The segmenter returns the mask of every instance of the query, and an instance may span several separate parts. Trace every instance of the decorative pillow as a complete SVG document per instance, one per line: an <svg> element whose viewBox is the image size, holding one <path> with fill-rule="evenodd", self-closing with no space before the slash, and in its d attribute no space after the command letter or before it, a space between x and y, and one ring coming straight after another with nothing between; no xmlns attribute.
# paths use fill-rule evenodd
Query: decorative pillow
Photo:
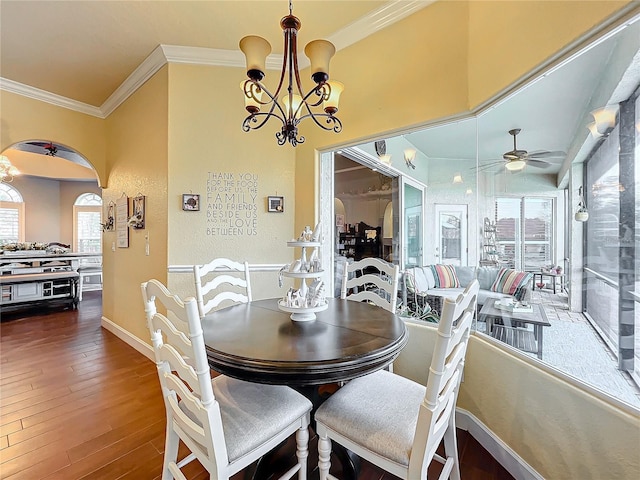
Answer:
<svg viewBox="0 0 640 480"><path fill-rule="evenodd" d="M495 280L490 289L491 291L514 295L517 290L527 286L527 284L531 281L533 274L531 273L504 268L501 268Z"/></svg>
<svg viewBox="0 0 640 480"><path fill-rule="evenodd" d="M436 265L431 265L431 269L435 280L435 288L459 288L460 284L453 265L442 265L438 264Z"/></svg>

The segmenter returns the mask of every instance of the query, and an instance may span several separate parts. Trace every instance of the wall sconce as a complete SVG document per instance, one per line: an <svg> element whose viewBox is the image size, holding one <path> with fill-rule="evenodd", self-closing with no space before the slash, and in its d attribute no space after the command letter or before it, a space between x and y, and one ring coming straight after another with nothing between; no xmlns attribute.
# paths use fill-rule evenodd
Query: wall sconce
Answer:
<svg viewBox="0 0 640 480"><path fill-rule="evenodd" d="M473 192L471 188L467 188L466 193L465 191L466 195L471 195Z"/></svg>
<svg viewBox="0 0 640 480"><path fill-rule="evenodd" d="M453 182L455 184L459 184L463 183L463 181L462 177L460 173L456 173L455 175L454 173Z"/></svg>
<svg viewBox="0 0 640 480"><path fill-rule="evenodd" d="M387 165L391 165L391 155L389 154L381 154L383 155L379 155L379 160L383 163Z"/></svg>
<svg viewBox="0 0 640 480"><path fill-rule="evenodd" d="M575 220L581 222L586 222L589 217L589 213L586 207L583 196L583 186L579 186L579 192L580 200L578 204L578 209L575 215Z"/></svg>
<svg viewBox="0 0 640 480"><path fill-rule="evenodd" d="M607 136L611 130L615 127L619 108L618 103L613 105L607 105L604 107L594 110L590 112L594 119L594 122L587 125L587 127L595 139L603 136Z"/></svg>
<svg viewBox="0 0 640 480"><path fill-rule="evenodd" d="M414 169L416 168L413 162L415 158L416 154L416 150L414 149L409 148L404 150L404 157L407 167Z"/></svg>
<svg viewBox="0 0 640 480"><path fill-rule="evenodd" d="M115 203L111 200L108 205L107 210L106 218L105 222L101 224L103 232L112 231L114 230L114 226L115 222L114 215Z"/></svg>

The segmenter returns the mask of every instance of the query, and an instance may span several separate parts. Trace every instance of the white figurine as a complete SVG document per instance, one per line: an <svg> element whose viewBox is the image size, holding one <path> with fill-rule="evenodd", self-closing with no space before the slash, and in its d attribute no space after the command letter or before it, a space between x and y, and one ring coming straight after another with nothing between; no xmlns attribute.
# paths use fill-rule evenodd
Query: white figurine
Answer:
<svg viewBox="0 0 640 480"><path fill-rule="evenodd" d="M321 231L321 222L318 222L318 223L315 227L312 234L311 241L317 242L320 241Z"/></svg>

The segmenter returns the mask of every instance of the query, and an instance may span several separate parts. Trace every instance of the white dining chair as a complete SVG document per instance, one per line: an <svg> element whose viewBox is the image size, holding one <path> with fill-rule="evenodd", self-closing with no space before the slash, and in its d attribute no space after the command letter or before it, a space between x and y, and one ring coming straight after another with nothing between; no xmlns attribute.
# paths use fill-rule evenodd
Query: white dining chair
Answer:
<svg viewBox="0 0 640 480"><path fill-rule="evenodd" d="M330 464L331 441L335 441L352 452L394 475L409 480L426 479L428 466L434 458L444 464L439 478L460 480L455 421L455 409L473 317L476 308L479 285L475 279L456 300L446 298L438 328L438 335L433 353L426 387L411 380L383 370L352 380L335 393L318 408L315 417L317 425L320 479L335 478L329 474ZM445 458L435 453L443 439Z"/></svg>
<svg viewBox="0 0 640 480"><path fill-rule="evenodd" d="M167 418L165 447L162 480L187 479L180 469L194 459L198 460L209 473L212 479L227 479L257 460L295 433L297 463L280 478L289 479L297 473L299 479L306 479L311 402L302 395L287 386L257 384L234 379L220 374L212 382L206 355L202 328L195 298L182 301L157 280L150 280L142 284L142 291ZM180 439L192 453L179 461L177 457ZM168 312L166 316L157 311L156 302L160 303Z"/></svg>
<svg viewBox="0 0 640 480"><path fill-rule="evenodd" d="M91 257L80 260L77 272L79 276L78 285L78 301L83 301L83 292L90 290L101 290L103 282L102 263L102 256L98 257ZM94 277L98 279L98 282L89 283L85 283L86 277Z"/></svg>
<svg viewBox="0 0 640 480"><path fill-rule="evenodd" d="M367 301L394 313L396 310L399 272L399 266L387 262L379 258L366 258L361 260L346 264L344 268L341 291L341 298L356 301Z"/></svg>
<svg viewBox="0 0 640 480"><path fill-rule="evenodd" d="M231 304L251 302L252 296L248 262L241 263L227 258L217 258L206 264L202 265L194 265L193 269L194 275L196 298L200 317L204 317L209 312L224 303L226 307Z"/></svg>

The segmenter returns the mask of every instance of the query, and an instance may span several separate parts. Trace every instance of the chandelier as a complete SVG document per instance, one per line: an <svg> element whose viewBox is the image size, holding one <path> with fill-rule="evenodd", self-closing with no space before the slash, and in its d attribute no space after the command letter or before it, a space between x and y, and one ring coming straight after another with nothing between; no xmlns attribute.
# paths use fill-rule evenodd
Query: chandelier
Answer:
<svg viewBox="0 0 640 480"><path fill-rule="evenodd" d="M0 155L0 182L9 183L13 181L14 177L20 174L19 170L14 166L10 162L9 158L3 155Z"/></svg>
<svg viewBox="0 0 640 480"><path fill-rule="evenodd" d="M282 123L281 131L275 133L279 145L283 145L288 141L293 147L305 141L305 136L298 136L298 125L302 120L310 118L321 128L339 133L342 129L342 123L335 115L338 110L339 97L344 87L340 82L329 81L329 60L335 53L335 45L325 40L315 40L306 45L304 52L311 62L311 77L316 85L308 92L304 94L298 70L297 47L297 33L301 26L300 20L292 14L293 6L289 1L289 14L281 19L280 24L284 34L283 64L279 82L275 92L271 93L262 82L265 76L266 57L271 53L271 46L268 41L258 36L247 36L241 39L239 46L246 58L248 79L240 83L244 93L245 107L249 114L241 124L244 132L261 128L270 118L275 117Z"/></svg>

